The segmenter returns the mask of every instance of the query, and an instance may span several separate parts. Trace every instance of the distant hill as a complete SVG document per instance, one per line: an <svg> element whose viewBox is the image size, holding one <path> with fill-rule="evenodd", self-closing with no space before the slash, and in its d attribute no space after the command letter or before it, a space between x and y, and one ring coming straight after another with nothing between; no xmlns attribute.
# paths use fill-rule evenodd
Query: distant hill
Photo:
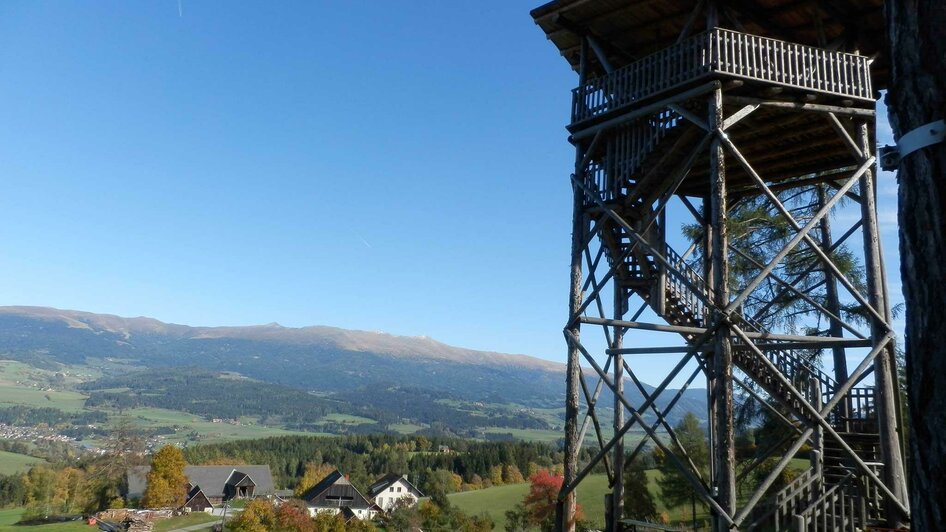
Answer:
<svg viewBox="0 0 946 532"><path fill-rule="evenodd" d="M534 357L471 350L450 346L425 337L404 337L377 332L357 331L321 326L289 328L276 324L240 327L197 327L169 324L145 317L132 318L42 307L0 307L0 358L14 359L51 370L58 364L85 364L92 360L115 359L147 372L149 368L198 368L203 379L222 372L235 372L254 381L279 385L272 390L294 389L327 397L330 401L319 400L319 409L338 401L350 406L338 411L396 422L398 418L428 423L447 422L466 404L516 404L524 407L517 417L529 418L528 408L561 408L564 389L564 365ZM705 392L687 391L677 412L704 412ZM108 375L99 388L133 387L145 381L134 373L116 382L117 375ZM554 427L556 421L547 417L537 423L526 421L525 425ZM258 391L256 385L245 384L241 389ZM605 394L599 404L611 403Z"/></svg>

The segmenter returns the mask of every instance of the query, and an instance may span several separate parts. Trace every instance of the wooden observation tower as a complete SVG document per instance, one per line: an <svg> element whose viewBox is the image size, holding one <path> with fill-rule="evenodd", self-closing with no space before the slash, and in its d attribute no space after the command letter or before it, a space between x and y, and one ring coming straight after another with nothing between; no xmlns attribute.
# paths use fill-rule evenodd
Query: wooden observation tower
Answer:
<svg viewBox="0 0 946 532"><path fill-rule="evenodd" d="M643 449L623 443L627 431L640 431L690 483L696 496L710 509L715 530L863 530L871 526L908 526L909 511L904 474L894 342L875 202L875 101L887 78L882 0L555 0L532 11L531 16L578 75L568 128L576 153L571 182L574 191L569 318L564 331L568 347L565 478L556 519L561 530L573 530L575 494L592 468L605 468L613 490L604 502L609 530L624 530L623 480L626 464ZM707 387L710 460L706 470L696 466L668 420L688 385L695 382ZM736 462L734 404L750 400L768 420L783 424L780 441ZM641 356L665 356L671 369L655 389L644 388L634 373ZM809 469L783 487L775 483L793 458L810 456ZM613 408L613 432L599 422L599 412ZM592 445L594 458L579 463L581 445Z"/></svg>

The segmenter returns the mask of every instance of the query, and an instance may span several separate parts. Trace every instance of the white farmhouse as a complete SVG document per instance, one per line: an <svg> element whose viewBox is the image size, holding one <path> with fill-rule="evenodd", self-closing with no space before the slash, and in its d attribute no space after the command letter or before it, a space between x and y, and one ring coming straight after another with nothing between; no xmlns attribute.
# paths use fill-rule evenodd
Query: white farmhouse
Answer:
<svg viewBox="0 0 946 532"><path fill-rule="evenodd" d="M378 480L368 488L368 497L380 508L385 511L390 511L399 504L405 506L412 506L416 504L419 498L424 496L415 486L408 481L406 475L388 474Z"/></svg>

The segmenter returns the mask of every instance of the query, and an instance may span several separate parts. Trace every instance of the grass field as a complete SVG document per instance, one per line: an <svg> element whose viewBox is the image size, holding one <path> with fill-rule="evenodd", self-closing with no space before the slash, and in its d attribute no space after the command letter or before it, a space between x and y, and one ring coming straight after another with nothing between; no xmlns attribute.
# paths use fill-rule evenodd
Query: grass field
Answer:
<svg viewBox="0 0 946 532"><path fill-rule="evenodd" d="M36 385L40 387L55 383L68 385L91 380L100 376L101 372L86 366L79 366L61 365L55 370L42 369L16 360L0 360L0 384L19 384L27 386Z"/></svg>
<svg viewBox="0 0 946 532"><path fill-rule="evenodd" d="M389 424L389 428L401 434L408 435L413 434L426 427L421 425L408 423Z"/></svg>
<svg viewBox="0 0 946 532"><path fill-rule="evenodd" d="M449 500L463 511L470 514L478 515L484 513L490 515L496 525L496 529L501 530L505 523L505 512L512 509L523 500L529 490L529 483L521 483L495 487L479 490L452 494L448 496ZM586 518L592 524L599 526L604 525L603 496L608 491L606 475L590 475L581 483L581 488L578 492L578 503L583 507Z"/></svg>
<svg viewBox="0 0 946 532"><path fill-rule="evenodd" d="M84 521L80 521L34 526L14 526L19 521L24 511L21 507L16 509L0 510L0 531L39 532L76 532L80 531L87 532L97 530L97 528L87 525ZM169 519L155 521L155 532L166 532L180 528L205 523L210 527L211 523L219 521L219 517L214 517L204 513L195 513L190 515Z"/></svg>
<svg viewBox="0 0 946 532"><path fill-rule="evenodd" d="M364 417L349 414L333 413L325 416L322 420L324 422L330 422L334 423L358 425L363 424L372 424L377 423L377 421Z"/></svg>
<svg viewBox="0 0 946 532"><path fill-rule="evenodd" d="M181 528L204 523L208 524L207 529L210 529L212 523L219 522L220 518L212 516L206 513L200 512L196 512L189 515L174 518L155 521L154 532L165 532Z"/></svg>
<svg viewBox="0 0 946 532"><path fill-rule="evenodd" d="M73 521L69 522L35 526L14 526L15 523L19 521L24 511L21 507L16 509L0 510L0 531L41 532L88 532L96 529L87 525L84 521Z"/></svg>
<svg viewBox="0 0 946 532"><path fill-rule="evenodd" d="M69 391L44 391L38 388L13 384L2 384L0 388L0 405L23 405L37 407L50 407L69 412L77 412L83 410L86 397L78 393Z"/></svg>
<svg viewBox="0 0 946 532"><path fill-rule="evenodd" d="M477 515L483 513L490 515L496 525L496 529L501 530L505 524L505 512L512 509L523 500L529 490L529 483L522 483L488 488L486 489L452 494L448 496L450 502L465 512ZM609 491L606 475L598 474L586 477L578 488L578 504L582 507L585 518L593 527L602 527L604 523L604 497ZM668 510L660 499L656 483L661 474L656 470L649 470L647 473L650 489L659 512L667 512L672 521L688 521L692 518L690 506L686 505ZM697 505L697 520L704 520L708 518L708 512Z"/></svg>
<svg viewBox="0 0 946 532"><path fill-rule="evenodd" d="M189 432L196 431L199 435L199 441L203 443L218 442L240 439L251 439L285 435L330 435L326 433L318 433L293 431L251 423L236 425L225 423L214 423L197 416L183 412L154 408L138 408L125 411L124 415L130 419L134 424L144 427L167 426L179 426L183 428L175 436L168 436L168 441L184 441Z"/></svg>
<svg viewBox="0 0 946 532"><path fill-rule="evenodd" d="M24 472L37 463L45 463L45 460L27 455L4 451L0 451L0 474L6 475L10 475L15 473Z"/></svg>
<svg viewBox="0 0 946 532"><path fill-rule="evenodd" d="M536 429L520 429L500 427L485 427L484 432L488 434L511 434L515 439L527 441L533 441L549 443L555 442L563 438L563 432L559 431Z"/></svg>

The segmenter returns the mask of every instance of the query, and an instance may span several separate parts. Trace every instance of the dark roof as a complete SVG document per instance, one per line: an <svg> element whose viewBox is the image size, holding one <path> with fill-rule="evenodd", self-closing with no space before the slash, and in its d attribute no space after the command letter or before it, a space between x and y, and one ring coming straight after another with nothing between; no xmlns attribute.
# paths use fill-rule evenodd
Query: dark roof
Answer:
<svg viewBox="0 0 946 532"><path fill-rule="evenodd" d="M244 486L255 486L256 484L250 475L240 471L234 471L228 480L226 484L237 487Z"/></svg>
<svg viewBox="0 0 946 532"><path fill-rule="evenodd" d="M370 508L372 504L336 469L303 494L302 499L310 506L325 508L326 507L346 507L360 509Z"/></svg>
<svg viewBox="0 0 946 532"><path fill-rule="evenodd" d="M269 465L220 465L218 466L185 466L185 473L191 486L200 486L204 494L208 497L224 497L227 485L236 486L244 486L255 485L254 494L259 496L273 494L274 487ZM150 470L150 466L131 467L127 473L128 497L133 498L141 497L145 490L147 482L147 475Z"/></svg>
<svg viewBox="0 0 946 532"><path fill-rule="evenodd" d="M399 480L406 484L410 490L414 492L417 497L424 497L421 491L408 481L406 476L395 474L397 473L389 473L379 479L369 487L367 492L369 497L373 498L385 490Z"/></svg>
<svg viewBox="0 0 946 532"><path fill-rule="evenodd" d="M684 27L697 1L693 0L553 0L531 11L531 16L574 69L578 68L581 34L590 35L603 44L611 62L617 68L673 44ZM820 0L816 2L800 2L796 0L726 0L719 18L720 26L757 35L814 46L819 44L819 20L827 43L843 37L847 42L844 51L858 50L859 55L879 57L872 67L875 89L885 89L888 68L886 57L886 32L882 0ZM690 34L705 30L705 17L697 17ZM592 70L601 74L600 65L592 64ZM730 18L731 13L738 26Z"/></svg>
<svg viewBox="0 0 946 532"><path fill-rule="evenodd" d="M199 486L194 486L190 491L187 496L186 501L181 507L191 507L195 501L203 501L206 506L213 508L214 506L209 499L202 491Z"/></svg>

